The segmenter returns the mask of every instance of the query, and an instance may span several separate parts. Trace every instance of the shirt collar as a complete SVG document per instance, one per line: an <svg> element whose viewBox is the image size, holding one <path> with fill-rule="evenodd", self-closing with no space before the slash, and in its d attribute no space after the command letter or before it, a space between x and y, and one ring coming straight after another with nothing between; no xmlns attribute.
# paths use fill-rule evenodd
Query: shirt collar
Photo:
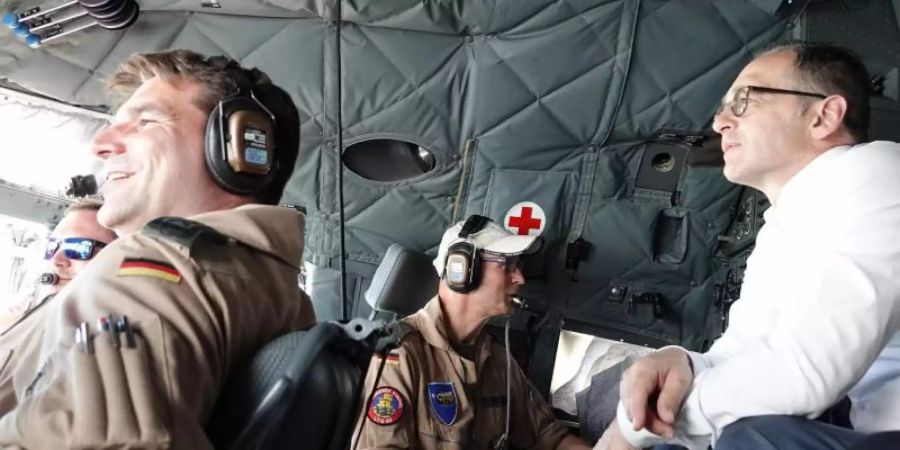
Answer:
<svg viewBox="0 0 900 450"><path fill-rule="evenodd" d="M436 295L422 308L417 312L409 316L406 320L412 324L419 332L428 344L446 351L458 356L464 359L468 359L453 348L448 337L446 321L441 304L440 298ZM488 354L488 348L490 344L490 338L487 333L482 331L475 339L474 344L476 351L476 360L481 364Z"/></svg>
<svg viewBox="0 0 900 450"><path fill-rule="evenodd" d="M812 160L792 177L788 181L782 188L777 201L777 205L772 205L771 210L783 210L790 209L793 202L797 199L801 200L806 196L805 192L810 189L817 189L816 181L820 173L828 169L833 164L845 153L851 149L852 145L844 145L831 148Z"/></svg>

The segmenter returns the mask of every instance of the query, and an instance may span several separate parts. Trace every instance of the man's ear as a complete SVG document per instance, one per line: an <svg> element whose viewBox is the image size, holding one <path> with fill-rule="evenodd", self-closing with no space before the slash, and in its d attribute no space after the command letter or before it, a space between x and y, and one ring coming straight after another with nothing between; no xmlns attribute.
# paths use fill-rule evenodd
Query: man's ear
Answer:
<svg viewBox="0 0 900 450"><path fill-rule="evenodd" d="M821 101L815 106L814 110L815 116L811 125L811 136L816 139L820 140L825 139L842 129L847 109L847 102L845 98L839 95L832 95Z"/></svg>

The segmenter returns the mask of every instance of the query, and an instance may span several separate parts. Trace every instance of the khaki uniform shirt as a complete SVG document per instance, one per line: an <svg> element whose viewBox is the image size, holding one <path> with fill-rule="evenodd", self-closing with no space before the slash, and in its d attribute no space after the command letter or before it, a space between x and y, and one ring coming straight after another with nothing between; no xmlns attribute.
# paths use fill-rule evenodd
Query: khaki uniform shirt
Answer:
<svg viewBox="0 0 900 450"><path fill-rule="evenodd" d="M14 355L21 354L28 345L35 346L37 341L35 337L43 330L43 321L51 303L57 294L52 294L47 296L39 303L27 311L19 318L0 333L0 382L0 386L10 384L13 374L13 370L7 370L7 367L13 359ZM10 389L0 390L0 411L7 411L14 407L17 403L14 391Z"/></svg>
<svg viewBox="0 0 900 450"><path fill-rule="evenodd" d="M363 428L359 436L358 449L404 448L439 449L488 449L504 433L506 420L506 350L485 332L478 337L469 358L459 354L450 344L439 299L435 296L423 309L402 320L418 331L409 334L398 349L390 352L376 386L376 375L382 360L377 356L373 357L366 379L363 393L365 404L354 431L358 430L361 420ZM556 420L546 403L529 382L517 364L512 360L510 384L511 395L509 448L555 449L568 430ZM375 396L369 399L375 386Z"/></svg>
<svg viewBox="0 0 900 450"><path fill-rule="evenodd" d="M117 239L40 311L38 324L32 319L19 324L27 327L0 337L0 447L43 449L80 448L212 448L203 429L228 374L268 341L286 332L310 327L315 319L309 298L299 289L297 278L302 255L303 217L291 209L249 204L240 208L203 214L189 218L221 232L217 239L175 240L144 231ZM116 321L126 315L135 330L134 346L128 346L126 334L98 330L98 319L109 315ZM89 346L75 344L76 326L86 321L91 337Z"/></svg>

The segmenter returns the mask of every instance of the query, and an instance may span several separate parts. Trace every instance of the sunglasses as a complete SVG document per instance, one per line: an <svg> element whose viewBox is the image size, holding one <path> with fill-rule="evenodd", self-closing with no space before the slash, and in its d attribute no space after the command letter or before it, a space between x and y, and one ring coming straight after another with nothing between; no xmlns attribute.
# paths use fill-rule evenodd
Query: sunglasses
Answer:
<svg viewBox="0 0 900 450"><path fill-rule="evenodd" d="M489 262L504 265L506 271L510 273L522 269L522 261L520 257L516 256L507 258L503 257L494 258L490 257L482 256L482 261Z"/></svg>
<svg viewBox="0 0 900 450"><path fill-rule="evenodd" d="M725 108L729 108L735 117L741 117L746 111L748 107L751 95L754 92L758 93L801 96L825 99L828 97L822 94L807 92L756 86L744 86L734 92L732 99L720 105L715 114L717 116L721 115Z"/></svg>
<svg viewBox="0 0 900 450"><path fill-rule="evenodd" d="M48 239L45 249L44 259L48 260L52 258L61 247L65 257L72 260L86 261L91 259L99 250L108 244L93 239L78 237L69 237L61 240L54 238Z"/></svg>

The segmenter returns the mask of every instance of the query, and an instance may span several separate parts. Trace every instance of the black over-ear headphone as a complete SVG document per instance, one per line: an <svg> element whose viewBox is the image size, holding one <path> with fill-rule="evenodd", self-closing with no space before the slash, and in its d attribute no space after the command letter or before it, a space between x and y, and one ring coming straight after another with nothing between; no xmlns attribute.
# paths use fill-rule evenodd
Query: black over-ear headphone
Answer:
<svg viewBox="0 0 900 450"><path fill-rule="evenodd" d="M205 136L205 161L214 181L226 191L241 195L255 195L264 191L274 178L278 170L275 135L276 125L274 114L254 96L252 79L238 63L225 57L212 57L207 61L216 65L223 63L223 68L236 83L238 87L237 93L220 101L209 115Z"/></svg>
<svg viewBox="0 0 900 450"><path fill-rule="evenodd" d="M447 285L451 290L462 293L468 292L478 287L481 276L481 263L475 243L467 237L482 230L490 222L489 218L479 215L473 215L467 218L458 235L458 239L449 245L446 258L444 262L444 270L443 277Z"/></svg>

